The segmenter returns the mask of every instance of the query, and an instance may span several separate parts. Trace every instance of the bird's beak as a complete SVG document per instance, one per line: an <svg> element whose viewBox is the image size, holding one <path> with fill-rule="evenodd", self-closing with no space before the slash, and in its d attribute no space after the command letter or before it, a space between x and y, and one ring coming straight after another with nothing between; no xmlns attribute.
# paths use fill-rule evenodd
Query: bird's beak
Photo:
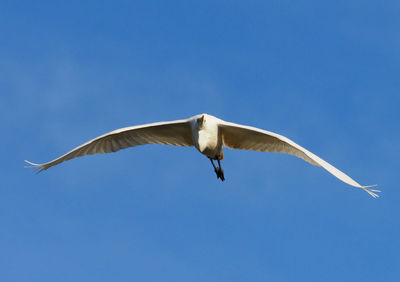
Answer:
<svg viewBox="0 0 400 282"><path fill-rule="evenodd" d="M204 115L202 115L201 120L201 124L203 124L204 120Z"/></svg>

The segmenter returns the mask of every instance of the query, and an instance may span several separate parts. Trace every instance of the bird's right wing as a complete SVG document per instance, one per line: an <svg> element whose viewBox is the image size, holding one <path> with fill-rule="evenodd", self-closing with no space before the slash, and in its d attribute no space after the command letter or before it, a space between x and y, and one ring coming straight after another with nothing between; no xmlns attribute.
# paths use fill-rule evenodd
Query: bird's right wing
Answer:
<svg viewBox="0 0 400 282"><path fill-rule="evenodd" d="M163 144L181 146L193 146L192 131L191 132L190 120L179 120L175 121L154 123L118 129L98 137L79 146L62 156L50 162L41 164L37 164L25 161L38 169L39 172L47 169L62 162L78 157L100 153L108 153L113 152L130 147L147 144Z"/></svg>
<svg viewBox="0 0 400 282"><path fill-rule="evenodd" d="M271 132L253 127L222 121L219 126L224 146L234 149L253 150L253 151L272 152L287 153L298 157L314 165L323 167L323 168L342 181L352 186L363 189L373 197L378 197L378 195L373 192L381 192L378 190L368 189L372 186L362 186L347 175L319 157L284 136Z"/></svg>

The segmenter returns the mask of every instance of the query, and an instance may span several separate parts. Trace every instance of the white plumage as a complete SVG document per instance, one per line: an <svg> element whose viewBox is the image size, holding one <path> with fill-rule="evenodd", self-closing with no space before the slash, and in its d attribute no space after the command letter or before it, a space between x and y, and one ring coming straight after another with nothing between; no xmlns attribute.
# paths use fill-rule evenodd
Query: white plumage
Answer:
<svg viewBox="0 0 400 282"><path fill-rule="evenodd" d="M161 122L129 127L118 129L98 137L83 144L54 160L47 163L40 164L36 164L26 161L28 163L36 167L38 171L42 171L60 163L78 157L99 153L108 153L135 146L149 144L161 144L181 146L194 146L203 154L210 158L218 178L224 179L224 175L220 163L223 158L222 148L225 147L236 149L251 150L265 152L275 152L291 154L300 158L314 165L322 167L342 181L352 186L362 189L375 198L379 196L375 192L381 192L378 190L369 189L373 186L362 186L344 173L312 153L289 139L278 134L253 127L227 122L207 114L201 114L188 119L166 122ZM219 164L219 168L215 166L213 160L217 160Z"/></svg>

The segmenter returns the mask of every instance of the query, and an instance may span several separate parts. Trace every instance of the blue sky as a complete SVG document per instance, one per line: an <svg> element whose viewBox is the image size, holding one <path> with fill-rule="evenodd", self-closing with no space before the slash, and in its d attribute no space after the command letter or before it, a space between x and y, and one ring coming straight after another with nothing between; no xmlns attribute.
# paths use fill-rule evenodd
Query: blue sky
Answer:
<svg viewBox="0 0 400 282"><path fill-rule="evenodd" d="M0 100L2 175L0 194L0 281L395 281L400 279L399 166L400 72L399 1L200 1L60 1L0 1L0 37ZM255 126L285 135L344 171L362 184L379 184L382 198L376 199L337 180L324 170L289 155L225 150L225 183L217 180L208 160L194 149L156 145L137 147L112 154L91 156L70 161L37 175L24 168L23 160L46 162L99 135L121 127L159 121L187 118L203 111L229 121Z"/></svg>

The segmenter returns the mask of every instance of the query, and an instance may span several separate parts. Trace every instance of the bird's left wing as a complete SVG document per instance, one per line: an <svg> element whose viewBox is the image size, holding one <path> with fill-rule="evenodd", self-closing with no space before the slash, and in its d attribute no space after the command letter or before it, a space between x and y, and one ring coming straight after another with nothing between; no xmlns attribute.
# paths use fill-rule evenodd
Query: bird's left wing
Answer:
<svg viewBox="0 0 400 282"><path fill-rule="evenodd" d="M87 142L56 159L47 163L37 164L26 161L28 163L36 167L39 172L47 169L62 162L78 157L100 153L106 153L115 152L119 150L140 145L151 144L161 144L181 146L193 146L192 133L190 125L190 120L179 120L175 121L154 123L118 129L98 137Z"/></svg>
<svg viewBox="0 0 400 282"><path fill-rule="evenodd" d="M375 192L381 192L378 190L369 189L373 186L362 186L347 175L330 164L291 140L281 135L271 132L253 127L227 122L221 120L219 127L220 133L222 137L224 146L235 149L240 149L267 152L275 152L291 154L300 158L314 165L320 166L342 181L350 185L364 190L375 198L379 196Z"/></svg>

